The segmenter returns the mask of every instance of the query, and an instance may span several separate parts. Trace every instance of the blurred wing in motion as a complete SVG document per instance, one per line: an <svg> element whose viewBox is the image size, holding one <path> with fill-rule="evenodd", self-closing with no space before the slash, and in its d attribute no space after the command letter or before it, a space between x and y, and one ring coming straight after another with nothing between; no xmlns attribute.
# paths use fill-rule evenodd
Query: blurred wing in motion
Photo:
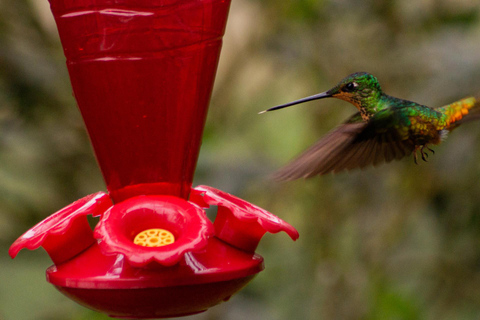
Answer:
<svg viewBox="0 0 480 320"><path fill-rule="evenodd" d="M407 133L398 129L404 120L397 110L387 109L379 112L367 122L361 120L357 113L346 122L330 132L292 162L275 173L273 178L277 180L293 180L301 178L307 178L317 175L321 175L359 168L363 168L369 165L375 166L382 163L400 159L411 154L415 148L415 144L408 138Z"/></svg>

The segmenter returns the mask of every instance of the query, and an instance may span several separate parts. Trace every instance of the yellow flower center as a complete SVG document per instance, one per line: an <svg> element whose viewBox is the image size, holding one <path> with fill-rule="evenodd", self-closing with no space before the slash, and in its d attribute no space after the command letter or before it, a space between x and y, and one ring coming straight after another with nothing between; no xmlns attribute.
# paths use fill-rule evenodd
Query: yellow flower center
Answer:
<svg viewBox="0 0 480 320"><path fill-rule="evenodd" d="M157 228L159 229L151 229L145 230L137 234L134 240L134 244L147 247L159 247L171 244L175 242L175 238L173 234L167 230Z"/></svg>

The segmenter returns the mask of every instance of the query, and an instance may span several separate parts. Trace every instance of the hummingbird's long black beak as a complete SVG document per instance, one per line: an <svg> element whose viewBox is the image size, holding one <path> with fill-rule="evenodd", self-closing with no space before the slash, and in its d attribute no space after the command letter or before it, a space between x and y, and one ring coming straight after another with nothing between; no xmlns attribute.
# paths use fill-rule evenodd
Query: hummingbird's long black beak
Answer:
<svg viewBox="0 0 480 320"><path fill-rule="evenodd" d="M318 94L307 97L291 102L273 107L263 111L259 112L259 114L280 109L291 106L295 105L314 100L331 97L332 95L329 90Z"/></svg>

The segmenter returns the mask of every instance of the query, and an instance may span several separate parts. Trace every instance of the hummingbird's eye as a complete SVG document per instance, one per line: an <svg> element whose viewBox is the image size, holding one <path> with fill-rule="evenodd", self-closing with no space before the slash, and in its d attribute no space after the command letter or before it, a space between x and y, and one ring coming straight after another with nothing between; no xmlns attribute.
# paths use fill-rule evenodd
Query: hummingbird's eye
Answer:
<svg viewBox="0 0 480 320"><path fill-rule="evenodd" d="M347 83L343 88L343 91L348 92L352 92L357 86L358 88L358 84L355 82L351 82Z"/></svg>

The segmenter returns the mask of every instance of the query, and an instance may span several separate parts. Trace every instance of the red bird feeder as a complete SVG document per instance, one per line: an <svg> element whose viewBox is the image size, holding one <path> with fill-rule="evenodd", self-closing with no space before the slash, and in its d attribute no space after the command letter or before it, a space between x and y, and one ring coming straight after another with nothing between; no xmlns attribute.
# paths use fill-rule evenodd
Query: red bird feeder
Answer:
<svg viewBox="0 0 480 320"><path fill-rule="evenodd" d="M230 3L225 0L50 0L64 50L75 97L84 120L109 193L99 192L78 200L39 223L14 242L9 251L13 259L22 248L35 249L41 246L46 250L54 263L47 271L47 280L63 293L83 305L114 317L129 318L151 318L181 316L201 312L227 299L244 286L263 268L263 258L254 252L263 234L284 231L295 241L299 233L290 225L268 212L245 201L208 186L191 187L208 106L217 66ZM218 206L218 213L213 224L203 210L211 205ZM88 224L87 214L101 219L93 231Z"/></svg>

